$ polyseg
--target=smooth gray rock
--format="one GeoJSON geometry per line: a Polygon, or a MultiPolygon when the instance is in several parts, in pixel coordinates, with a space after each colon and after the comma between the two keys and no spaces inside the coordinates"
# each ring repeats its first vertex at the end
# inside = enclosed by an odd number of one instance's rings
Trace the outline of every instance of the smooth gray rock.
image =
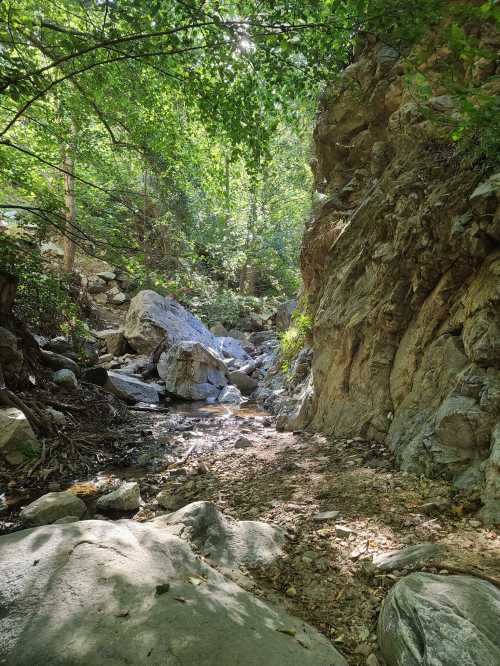
{"type": "Polygon", "coordinates": [[[212,350],[198,342],[184,341],[176,344],[167,351],[161,354],[157,366],[158,375],[165,381],[165,387],[168,392],[180,397],[192,400],[204,400],[208,398],[216,398],[223,387],[227,385],[226,368],[221,358],[212,350]]]}
{"type": "Polygon", "coordinates": [[[469,576],[441,576],[423,573],[414,573],[399,581],[392,589],[383,604],[379,618],[378,629],[379,646],[387,666],[495,666],[500,663],[500,591],[488,582],[469,576]]]}
{"type": "Polygon", "coordinates": [[[239,389],[235,386],[230,385],[223,388],[220,392],[217,398],[218,403],[227,404],[239,405],[243,400],[242,394],[239,389]]]}
{"type": "Polygon", "coordinates": [[[187,505],[174,513],[158,517],[151,522],[154,526],[163,528],[187,541],[198,549],[200,553],[219,563],[229,567],[244,565],[252,567],[270,564],[283,555],[283,548],[286,538],[284,528],[257,521],[239,521],[221,513],[212,502],[198,501],[187,505]]]}
{"type": "Polygon", "coordinates": [[[86,510],[86,506],[84,502],[74,494],[66,491],[60,492],[51,492],[43,495],[23,508],[20,514],[21,520],[24,525],[36,526],[47,525],[61,518],[72,516],[82,517],[86,510]]]}
{"type": "Polygon", "coordinates": [[[78,388],[78,382],[75,374],[72,370],[68,369],[60,369],[53,373],[53,380],[56,384],[67,388],[74,389],[78,388]]]}
{"type": "Polygon", "coordinates": [[[113,271],[103,271],[99,273],[98,272],[97,277],[105,281],[105,282],[109,282],[115,280],[117,274],[113,271]]]}
{"type": "Polygon", "coordinates": [[[394,550],[387,552],[378,554],[373,556],[372,561],[376,568],[383,571],[391,571],[401,569],[410,566],[415,566],[424,562],[434,559],[443,553],[444,548],[441,544],[425,543],[408,546],[399,550],[394,550]]]}
{"type": "Polygon", "coordinates": [[[96,508],[101,511],[111,510],[122,511],[128,511],[137,509],[140,505],[141,501],[139,484],[136,482],[124,482],[117,489],[100,497],[97,501],[96,508]]]}
{"type": "Polygon", "coordinates": [[[132,348],[141,353],[151,353],[156,349],[160,342],[164,342],[164,352],[177,343],[184,341],[195,341],[217,350],[217,339],[204,325],[201,321],[172,298],[168,297],[163,297],[151,290],[145,290],[138,293],[131,301],[125,322],[124,334],[132,348]]]}
{"type": "Polygon", "coordinates": [[[86,666],[91,663],[106,666],[142,665],[155,666],[279,666],[348,666],[346,662],[329,641],[310,626],[248,593],[194,555],[188,544],[158,525],[124,520],[112,522],[93,520],[64,525],[53,525],[19,532],[0,537],[0,637],[0,660],[4,666],[86,666]]]}
{"type": "Polygon", "coordinates": [[[16,465],[26,461],[27,458],[32,457],[37,453],[40,447],[36,436],[28,420],[22,411],[14,407],[0,407],[0,454],[6,459],[9,464],[16,465]]]}
{"type": "Polygon", "coordinates": [[[240,370],[236,370],[229,372],[229,378],[230,382],[236,386],[244,395],[249,395],[257,388],[258,384],[256,380],[240,370]]]}
{"type": "Polygon", "coordinates": [[[112,371],[108,371],[107,376],[107,380],[104,385],[104,389],[125,401],[134,403],[139,402],[143,402],[149,404],[159,404],[159,394],[155,387],[128,375],[112,371]]]}

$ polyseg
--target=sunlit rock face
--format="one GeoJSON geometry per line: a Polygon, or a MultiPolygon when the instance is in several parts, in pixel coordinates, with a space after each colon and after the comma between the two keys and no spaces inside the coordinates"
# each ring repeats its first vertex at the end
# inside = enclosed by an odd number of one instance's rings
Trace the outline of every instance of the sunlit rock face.
{"type": "MultiPolygon", "coordinates": [[[[304,408],[294,410],[289,428],[305,427],[349,436],[358,435],[389,443],[403,469],[451,478],[458,486],[480,492],[485,503],[484,518],[500,522],[500,498],[498,437],[493,436],[500,417],[500,175],[481,174],[476,168],[468,170],[455,156],[444,119],[454,111],[454,101],[437,85],[429,103],[417,103],[405,83],[405,70],[397,52],[369,39],[358,50],[357,59],[322,98],[314,134],[316,157],[312,160],[316,192],[312,217],[304,232],[301,261],[306,297],[314,317],[311,390],[306,392],[304,408]]],[[[425,66],[431,69],[451,65],[449,49],[434,53],[425,66]]]]}

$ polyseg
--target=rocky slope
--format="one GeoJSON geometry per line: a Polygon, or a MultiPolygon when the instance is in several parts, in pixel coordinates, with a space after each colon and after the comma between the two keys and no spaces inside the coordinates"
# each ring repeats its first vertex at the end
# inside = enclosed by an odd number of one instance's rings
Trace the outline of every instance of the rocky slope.
{"type": "MultiPolygon", "coordinates": [[[[454,63],[450,50],[442,47],[420,66],[434,86],[433,97],[422,103],[406,85],[403,58],[393,49],[368,37],[339,81],[323,96],[314,135],[315,210],[304,234],[301,260],[307,306],[313,317],[314,360],[309,385],[300,404],[286,416],[288,429],[304,427],[387,442],[404,470],[453,479],[457,487],[482,493],[484,519],[500,522],[500,175],[485,174],[478,168],[464,169],[442,130],[448,116],[454,112],[454,102],[435,73],[454,63]]],[[[469,70],[462,69],[461,76],[474,77],[478,86],[491,87],[495,64],[478,62],[469,70]]],[[[498,47],[498,37],[485,26],[479,35],[481,46],[498,47]]]]}

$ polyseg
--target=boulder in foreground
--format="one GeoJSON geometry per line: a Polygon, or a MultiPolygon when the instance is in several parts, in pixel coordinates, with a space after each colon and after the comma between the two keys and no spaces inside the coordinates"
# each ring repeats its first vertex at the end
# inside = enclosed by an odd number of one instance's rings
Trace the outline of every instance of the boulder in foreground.
{"type": "Polygon", "coordinates": [[[392,589],[383,604],[378,623],[379,647],[388,666],[420,666],[424,665],[449,666],[463,664],[478,666],[493,666],[500,663],[500,590],[484,580],[468,576],[442,576],[423,573],[414,573],[400,580],[392,589]]]}
{"type": "Polygon", "coordinates": [[[125,520],[116,522],[88,521],[35,528],[0,537],[0,604],[2,608],[0,619],[0,660],[4,666],[32,666],[36,665],[67,666],[142,664],[150,666],[196,666],[235,666],[346,666],[347,662],[327,640],[312,627],[246,592],[193,554],[188,544],[160,527],[125,520]]]}

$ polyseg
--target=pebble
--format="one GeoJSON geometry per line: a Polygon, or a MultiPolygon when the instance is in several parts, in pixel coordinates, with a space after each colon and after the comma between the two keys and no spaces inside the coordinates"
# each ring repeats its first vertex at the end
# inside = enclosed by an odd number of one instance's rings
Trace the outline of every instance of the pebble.
{"type": "Polygon", "coordinates": [[[331,511],[326,511],[317,513],[313,515],[313,520],[318,522],[331,520],[336,518],[340,515],[340,511],[330,510],[331,511]]]}
{"type": "Polygon", "coordinates": [[[249,448],[253,446],[253,443],[247,438],[242,436],[237,439],[234,445],[234,448],[238,449],[249,448]]]}
{"type": "Polygon", "coordinates": [[[348,538],[354,533],[353,530],[347,527],[340,525],[336,525],[335,528],[335,535],[339,538],[346,539],[348,538]]]}

